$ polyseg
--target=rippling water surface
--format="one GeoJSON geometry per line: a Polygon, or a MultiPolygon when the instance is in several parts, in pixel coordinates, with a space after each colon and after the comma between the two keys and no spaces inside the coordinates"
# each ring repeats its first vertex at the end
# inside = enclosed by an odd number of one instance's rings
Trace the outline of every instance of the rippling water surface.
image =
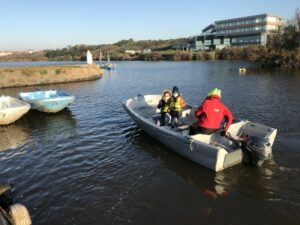
{"type": "MultiPolygon", "coordinates": [[[[300,224],[300,116],[300,71],[248,71],[246,75],[238,75],[237,68],[248,65],[242,62],[214,61],[216,62],[119,62],[117,70],[107,74],[98,81],[0,90],[0,94],[15,96],[21,91],[55,88],[64,90],[76,96],[76,101],[66,110],[54,115],[49,115],[32,111],[14,124],[0,128],[0,182],[12,183],[14,200],[24,204],[29,208],[34,224],[76,224],[80,225],[95,224],[141,224],[146,225],[163,224],[177,225],[188,224],[300,224]],[[258,168],[243,164],[228,169],[220,173],[216,173],[197,165],[174,153],[149,137],[136,126],[122,108],[122,101],[139,93],[146,94],[155,94],[175,85],[179,86],[186,100],[193,105],[199,105],[210,88],[221,87],[224,101],[236,117],[244,118],[278,128],[278,134],[274,147],[274,161],[258,168]]],[[[0,66],[22,66],[30,64],[1,63],[0,66]]]]}

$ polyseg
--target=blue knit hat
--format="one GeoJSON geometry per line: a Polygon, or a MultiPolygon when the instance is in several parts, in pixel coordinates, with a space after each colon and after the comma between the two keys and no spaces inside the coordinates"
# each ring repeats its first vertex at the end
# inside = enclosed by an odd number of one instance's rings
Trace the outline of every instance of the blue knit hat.
{"type": "Polygon", "coordinates": [[[174,86],[172,90],[172,94],[176,93],[180,94],[179,88],[176,86],[174,86]]]}

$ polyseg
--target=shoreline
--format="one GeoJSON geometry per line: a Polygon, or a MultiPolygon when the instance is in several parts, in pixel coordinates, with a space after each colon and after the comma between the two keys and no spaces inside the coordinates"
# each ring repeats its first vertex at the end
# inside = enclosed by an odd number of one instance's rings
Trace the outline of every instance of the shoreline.
{"type": "Polygon", "coordinates": [[[90,65],[86,64],[75,64],[73,65],[59,65],[37,66],[11,67],[0,67],[0,88],[6,88],[21,87],[39,85],[43,85],[63,83],[67,83],[85,81],[100,79],[103,75],[104,71],[100,69],[98,65],[94,64],[90,65]]]}

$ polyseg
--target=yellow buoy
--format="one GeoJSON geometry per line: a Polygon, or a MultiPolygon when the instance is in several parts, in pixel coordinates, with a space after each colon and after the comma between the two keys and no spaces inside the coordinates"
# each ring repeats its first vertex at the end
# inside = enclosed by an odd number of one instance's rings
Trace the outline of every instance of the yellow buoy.
{"type": "Polygon", "coordinates": [[[246,72],[246,68],[239,68],[239,72],[241,73],[245,73],[246,72]]]}

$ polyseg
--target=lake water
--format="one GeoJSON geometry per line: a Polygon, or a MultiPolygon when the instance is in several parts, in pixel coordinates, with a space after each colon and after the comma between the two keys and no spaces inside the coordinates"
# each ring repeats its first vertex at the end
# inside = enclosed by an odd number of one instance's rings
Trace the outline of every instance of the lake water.
{"type": "MultiPolygon", "coordinates": [[[[191,225],[198,224],[230,225],[263,224],[300,224],[300,77],[300,71],[262,71],[250,70],[244,75],[239,75],[238,68],[249,65],[245,62],[215,61],[200,62],[118,62],[117,70],[105,73],[104,77],[97,81],[0,90],[0,94],[15,96],[21,91],[56,88],[64,90],[76,96],[76,101],[66,110],[52,116],[32,111],[14,124],[0,128],[0,182],[12,183],[14,201],[22,203],[28,207],[34,223],[47,225],[74,224],[80,225],[95,224],[191,225]],[[139,94],[155,94],[175,85],[179,87],[186,101],[194,105],[199,105],[209,90],[214,87],[222,88],[222,100],[231,110],[235,117],[244,118],[279,129],[273,149],[275,160],[258,169],[244,163],[218,173],[206,169],[174,153],[148,136],[136,126],[124,110],[121,103],[128,98],[139,94]]],[[[15,66],[33,65],[37,63],[0,63],[0,66],[15,66]]]]}

